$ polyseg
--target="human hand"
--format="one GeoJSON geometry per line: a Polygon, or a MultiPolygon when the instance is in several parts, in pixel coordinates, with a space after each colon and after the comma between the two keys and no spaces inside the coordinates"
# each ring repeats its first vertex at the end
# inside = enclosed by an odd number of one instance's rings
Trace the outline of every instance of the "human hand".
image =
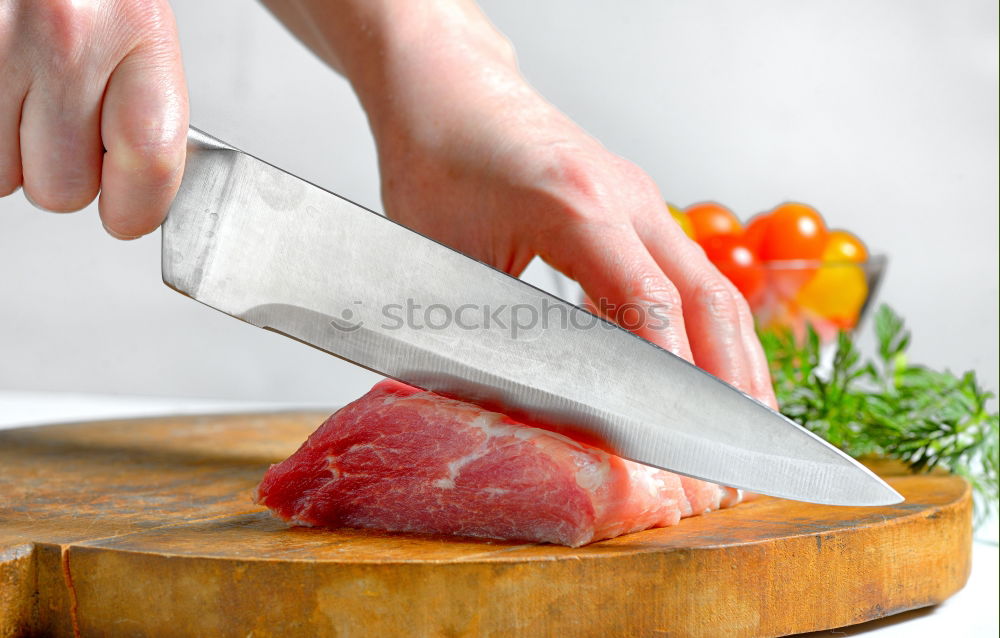
{"type": "Polygon", "coordinates": [[[0,4],[0,156],[0,196],[10,195],[21,185],[27,198],[40,208],[56,212],[76,211],[88,205],[100,191],[99,213],[106,230],[116,238],[131,239],[151,232],[162,222],[179,185],[183,171],[188,123],[188,101],[174,19],[167,0],[152,0],[73,2],[69,0],[6,0],[0,4]]]}
{"type": "Polygon", "coordinates": [[[386,213],[395,220],[511,274],[518,275],[536,255],[581,284],[599,312],[773,406],[775,402],[766,363],[746,301],[672,219],[655,184],[640,168],[608,151],[534,91],[519,73],[511,46],[470,0],[426,0],[415,4],[385,0],[264,0],[274,13],[328,64],[345,74],[352,83],[366,111],[377,143],[386,213]],[[644,319],[638,325],[624,314],[635,311],[644,319]]]}
{"type": "Polygon", "coordinates": [[[640,168],[607,150],[535,92],[520,75],[509,51],[493,43],[483,49],[468,43],[453,46],[440,43],[424,55],[412,49],[392,66],[382,98],[363,95],[378,143],[384,207],[391,218],[511,274],[518,275],[536,255],[580,284],[598,312],[769,404],[776,405],[768,369],[746,301],[674,222],[655,183],[640,168]]]}

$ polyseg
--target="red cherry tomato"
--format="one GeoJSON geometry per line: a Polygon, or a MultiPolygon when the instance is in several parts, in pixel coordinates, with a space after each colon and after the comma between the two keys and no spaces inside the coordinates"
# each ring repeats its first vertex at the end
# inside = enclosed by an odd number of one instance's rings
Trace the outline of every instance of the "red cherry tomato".
{"type": "Polygon", "coordinates": [[[786,203],[775,208],[768,216],[757,257],[768,266],[769,286],[783,298],[791,298],[814,276],[817,267],[807,262],[820,262],[827,239],[827,232],[821,215],[812,207],[798,203],[786,203]],[[770,264],[775,261],[805,261],[807,264],[770,264]]]}
{"type": "Polygon", "coordinates": [[[765,273],[763,267],[743,237],[729,234],[712,236],[702,244],[704,250],[709,259],[737,288],[750,303],[754,304],[763,293],[765,285],[765,273]]]}
{"type": "Polygon", "coordinates": [[[688,207],[685,211],[693,229],[695,238],[698,243],[702,244],[711,237],[719,235],[739,235],[742,231],[742,227],[737,217],[726,207],[714,202],[702,202],[688,207]]]}
{"type": "Polygon", "coordinates": [[[769,213],[761,213],[749,220],[744,229],[744,238],[749,248],[759,257],[764,237],[767,232],[770,215],[769,213]]]}
{"type": "Polygon", "coordinates": [[[807,205],[798,203],[787,203],[779,206],[770,214],[760,247],[760,256],[764,261],[787,260],[820,260],[827,242],[827,233],[822,216],[813,208],[807,205]]]}

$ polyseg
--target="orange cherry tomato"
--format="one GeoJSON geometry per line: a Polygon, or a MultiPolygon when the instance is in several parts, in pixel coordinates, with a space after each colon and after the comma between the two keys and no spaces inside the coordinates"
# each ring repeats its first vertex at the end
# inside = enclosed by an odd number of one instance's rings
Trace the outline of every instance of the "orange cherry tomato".
{"type": "Polygon", "coordinates": [[[727,234],[710,237],[702,245],[709,259],[737,288],[750,303],[754,304],[763,293],[765,286],[765,274],[762,266],[744,238],[738,235],[727,234]]]}
{"type": "Polygon", "coordinates": [[[863,242],[853,234],[842,230],[834,230],[829,232],[827,242],[822,255],[822,261],[827,262],[846,262],[861,263],[867,260],[868,252],[863,242]]]}
{"type": "Polygon", "coordinates": [[[668,201],[667,206],[670,213],[673,218],[678,224],[689,238],[693,239],[695,238],[694,229],[690,220],[684,212],[672,204],[671,205],[668,201]]]}
{"type": "Polygon", "coordinates": [[[692,225],[696,241],[703,243],[711,237],[719,235],[739,235],[742,231],[742,227],[737,217],[727,208],[715,202],[701,202],[688,207],[685,212],[692,225]]]}
{"type": "Polygon", "coordinates": [[[793,202],[780,205],[770,213],[760,247],[760,256],[764,261],[787,260],[820,260],[827,241],[827,233],[822,216],[813,208],[807,205],[793,202]]]}

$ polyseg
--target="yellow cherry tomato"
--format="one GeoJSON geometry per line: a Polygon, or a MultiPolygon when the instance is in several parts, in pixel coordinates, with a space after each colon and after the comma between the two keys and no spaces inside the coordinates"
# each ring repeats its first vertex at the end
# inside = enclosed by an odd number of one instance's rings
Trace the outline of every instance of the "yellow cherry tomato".
{"type": "Polygon", "coordinates": [[[668,202],[667,205],[669,211],[673,218],[680,226],[687,236],[692,239],[695,238],[693,225],[687,215],[674,205],[668,202]]]}
{"type": "Polygon", "coordinates": [[[844,263],[842,258],[839,263],[823,264],[799,291],[795,299],[800,306],[822,317],[834,322],[844,329],[853,328],[857,321],[860,310],[868,295],[868,289],[864,269],[855,263],[844,263]]]}

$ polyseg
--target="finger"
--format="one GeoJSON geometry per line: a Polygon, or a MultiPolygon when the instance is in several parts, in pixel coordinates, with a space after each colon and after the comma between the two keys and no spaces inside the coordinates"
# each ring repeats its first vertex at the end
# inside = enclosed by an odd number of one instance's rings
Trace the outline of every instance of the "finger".
{"type": "Polygon", "coordinates": [[[678,291],[656,263],[631,226],[579,222],[562,226],[557,233],[541,237],[535,250],[547,263],[579,283],[596,308],[596,313],[691,362],[692,354],[685,331],[685,320],[678,291]]]}
{"type": "Polygon", "coordinates": [[[744,303],[738,305],[740,328],[745,357],[749,363],[750,379],[750,394],[774,409],[778,408],[770,373],[770,369],[762,346],[756,332],[754,320],[748,304],[744,303]]]}
{"type": "Polygon", "coordinates": [[[0,96],[0,197],[6,196],[16,191],[22,182],[21,159],[19,136],[21,113],[23,95],[6,95],[0,96]]]}
{"type": "Polygon", "coordinates": [[[49,83],[33,86],[24,100],[20,126],[20,147],[24,192],[31,202],[43,209],[55,212],[70,212],[78,210],[89,204],[98,192],[100,180],[101,150],[98,122],[100,96],[78,91],[79,98],[73,96],[62,87],[49,83]]]}
{"type": "Polygon", "coordinates": [[[746,302],[735,288],[709,261],[700,247],[686,237],[678,225],[667,219],[659,209],[647,217],[652,221],[641,219],[637,222],[638,232],[659,266],[677,287],[683,302],[684,317],[695,363],[707,371],[725,380],[742,391],[756,395],[758,379],[767,374],[766,364],[761,370],[759,361],[748,354],[748,339],[757,339],[753,334],[744,334],[741,317],[746,302]]]}
{"type": "Polygon", "coordinates": [[[14,40],[13,12],[0,9],[0,78],[3,78],[3,88],[0,92],[0,198],[13,193],[20,185],[22,180],[19,133],[22,106],[27,87],[27,80],[19,67],[23,66],[15,58],[16,50],[14,40]]]}
{"type": "Polygon", "coordinates": [[[101,148],[99,133],[99,112],[105,77],[94,62],[89,38],[93,31],[93,11],[56,8],[63,3],[39,4],[25,28],[30,32],[26,37],[43,40],[46,46],[33,60],[20,59],[19,64],[32,69],[32,79],[21,109],[19,132],[19,147],[24,193],[38,207],[57,212],[70,212],[84,207],[95,197],[99,188],[101,148]]]}
{"type": "Polygon", "coordinates": [[[139,237],[155,230],[163,220],[180,183],[183,171],[188,123],[188,100],[175,28],[168,8],[164,6],[153,38],[146,41],[126,56],[111,75],[105,96],[101,122],[101,132],[106,152],[103,163],[102,188],[99,205],[101,220],[108,232],[117,238],[129,239],[139,237]]]}

